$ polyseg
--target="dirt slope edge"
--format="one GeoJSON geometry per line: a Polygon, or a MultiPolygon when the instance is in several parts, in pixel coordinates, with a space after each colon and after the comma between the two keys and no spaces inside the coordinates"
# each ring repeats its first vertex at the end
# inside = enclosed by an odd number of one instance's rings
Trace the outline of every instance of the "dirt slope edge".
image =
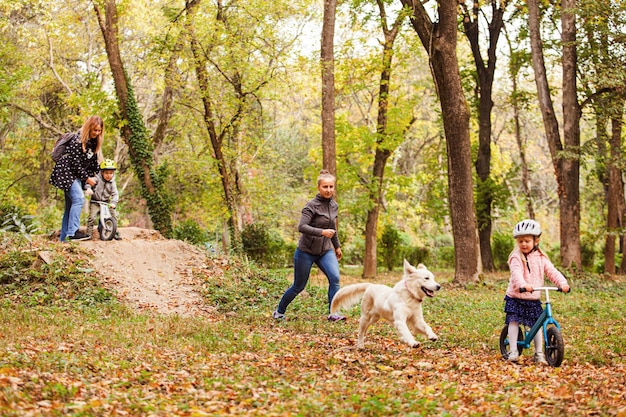
{"type": "Polygon", "coordinates": [[[80,246],[90,250],[93,254],[92,263],[102,280],[105,287],[112,289],[122,301],[139,310],[148,310],[160,314],[176,314],[182,316],[213,315],[216,311],[205,304],[198,290],[201,283],[194,277],[193,269],[204,268],[207,260],[203,252],[194,246],[181,241],[163,238],[158,231],[128,227],[119,229],[122,240],[103,241],[93,240],[80,242],[80,246]]]}

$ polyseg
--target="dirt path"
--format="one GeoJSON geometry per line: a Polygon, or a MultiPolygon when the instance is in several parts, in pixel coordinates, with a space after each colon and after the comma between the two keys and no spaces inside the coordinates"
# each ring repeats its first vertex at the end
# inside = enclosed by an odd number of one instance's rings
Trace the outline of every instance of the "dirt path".
{"type": "Polygon", "coordinates": [[[193,270],[206,267],[206,258],[203,252],[194,246],[181,241],[163,238],[157,231],[130,227],[119,229],[122,240],[105,241],[95,240],[79,242],[82,247],[90,249],[93,254],[92,264],[100,274],[106,287],[114,289],[122,301],[140,310],[149,310],[161,314],[176,314],[181,316],[214,315],[215,311],[205,305],[198,290],[201,283],[194,277],[193,270]]]}

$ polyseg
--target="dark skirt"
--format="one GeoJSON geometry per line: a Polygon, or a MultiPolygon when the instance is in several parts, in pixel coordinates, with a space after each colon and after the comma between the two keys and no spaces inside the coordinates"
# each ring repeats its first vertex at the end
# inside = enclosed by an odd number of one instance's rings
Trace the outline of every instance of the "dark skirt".
{"type": "Polygon", "coordinates": [[[540,300],[529,300],[512,298],[508,296],[504,296],[505,303],[504,310],[506,314],[505,324],[509,324],[511,322],[517,322],[527,326],[533,326],[542,313],[543,309],[540,300]]]}

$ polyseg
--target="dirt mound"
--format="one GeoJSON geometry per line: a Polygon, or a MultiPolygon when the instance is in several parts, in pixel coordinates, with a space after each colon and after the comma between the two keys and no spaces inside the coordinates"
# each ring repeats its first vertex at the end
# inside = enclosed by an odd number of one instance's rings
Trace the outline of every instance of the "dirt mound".
{"type": "Polygon", "coordinates": [[[121,300],[140,310],[149,310],[161,314],[176,314],[182,316],[215,315],[215,310],[205,304],[199,292],[202,283],[193,273],[200,268],[208,268],[206,256],[199,248],[178,240],[166,239],[157,231],[130,227],[118,229],[122,240],[103,241],[93,240],[80,242],[80,246],[88,249],[93,253],[92,264],[101,277],[105,286],[115,291],[121,300]]]}

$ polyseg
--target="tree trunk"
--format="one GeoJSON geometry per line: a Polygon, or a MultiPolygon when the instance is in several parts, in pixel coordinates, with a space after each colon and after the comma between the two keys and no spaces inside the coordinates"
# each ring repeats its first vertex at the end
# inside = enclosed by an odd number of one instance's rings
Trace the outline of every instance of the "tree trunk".
{"type": "Polygon", "coordinates": [[[206,67],[207,61],[202,51],[202,48],[197,40],[193,21],[193,17],[199,3],[199,1],[188,1],[187,8],[188,11],[187,30],[190,36],[191,49],[195,60],[195,66],[196,76],[201,93],[204,111],[203,118],[210,139],[221,180],[226,204],[229,216],[227,223],[230,234],[231,248],[236,252],[241,252],[242,246],[241,234],[238,221],[238,199],[236,189],[232,186],[233,182],[228,169],[228,162],[223,151],[223,147],[224,131],[219,134],[214,120],[214,115],[213,106],[210,99],[210,94],[209,75],[206,67]]]}
{"type": "Polygon", "coordinates": [[[438,21],[433,23],[421,2],[417,0],[402,0],[402,3],[413,11],[411,23],[429,56],[435,85],[440,101],[446,140],[448,163],[448,194],[455,250],[455,281],[463,283],[477,280],[480,269],[479,259],[480,255],[477,232],[477,225],[474,207],[469,126],[469,111],[462,87],[456,54],[457,36],[457,2],[447,1],[438,3],[438,21]]]}
{"type": "Polygon", "coordinates": [[[560,224],[561,264],[568,268],[574,265],[581,267],[579,226],[580,220],[579,195],[579,138],[578,123],[580,110],[576,100],[575,73],[576,57],[575,46],[570,44],[571,31],[576,29],[570,24],[571,17],[565,17],[568,13],[564,11],[563,24],[563,110],[567,117],[564,132],[566,139],[565,149],[561,142],[558,123],[549,90],[543,55],[543,50],[540,32],[540,18],[537,0],[529,0],[529,28],[531,43],[532,59],[539,102],[556,178],[560,205],[560,224]]]}
{"type": "Polygon", "coordinates": [[[483,269],[491,272],[495,269],[491,247],[491,241],[492,221],[491,216],[493,200],[493,182],[490,176],[491,146],[491,134],[492,130],[491,113],[493,107],[492,90],[497,58],[496,53],[497,44],[503,25],[503,19],[504,9],[498,7],[499,2],[491,0],[492,19],[488,24],[489,34],[487,56],[487,63],[483,58],[481,53],[478,27],[480,10],[476,1],[471,13],[466,9],[464,13],[463,25],[465,34],[470,44],[478,76],[479,112],[479,144],[475,167],[478,176],[476,209],[482,264],[483,269]]]}
{"type": "Polygon", "coordinates": [[[180,56],[180,53],[184,45],[185,35],[184,32],[179,35],[176,43],[169,58],[167,66],[165,70],[165,85],[161,101],[161,107],[157,113],[158,123],[153,135],[153,142],[156,150],[158,151],[165,137],[171,116],[171,107],[173,103],[174,86],[181,85],[177,78],[177,62],[180,56]]]}
{"type": "MultiPolygon", "coordinates": [[[[622,180],[622,172],[620,169],[622,158],[622,113],[624,105],[623,99],[616,98],[616,94],[612,94],[613,99],[611,104],[616,107],[614,113],[620,113],[611,118],[611,135],[609,141],[610,154],[607,166],[608,174],[607,212],[606,223],[607,233],[604,248],[604,272],[611,275],[615,274],[615,239],[620,236],[620,230],[623,226],[622,220],[624,215],[624,190],[622,180]]],[[[622,253],[622,263],[620,267],[620,273],[623,273],[624,259],[622,253]]]]}
{"type": "Polygon", "coordinates": [[[616,135],[615,129],[612,129],[612,134],[610,138],[610,157],[607,165],[608,173],[607,214],[607,230],[605,242],[604,259],[604,272],[611,275],[615,274],[615,246],[616,238],[619,234],[618,228],[621,222],[619,211],[619,203],[620,191],[622,186],[620,165],[621,159],[621,137],[616,135]]]}
{"type": "Polygon", "coordinates": [[[322,137],[323,167],[329,171],[336,176],[336,155],[335,132],[335,98],[334,65],[334,42],[335,20],[337,0],[324,0],[324,6],[323,23],[321,39],[322,99],[322,137]]]}
{"type": "Polygon", "coordinates": [[[384,187],[384,173],[387,160],[395,148],[393,138],[389,138],[387,127],[391,73],[395,40],[405,16],[400,13],[390,30],[387,26],[385,9],[382,1],[378,0],[382,28],[385,41],[383,45],[382,68],[379,86],[377,123],[377,136],[374,163],[372,169],[372,173],[369,194],[370,207],[367,214],[365,233],[365,252],[362,278],[374,278],[377,274],[377,233],[378,219],[383,199],[384,187]]]}
{"type": "Polygon", "coordinates": [[[127,122],[121,128],[121,135],[127,145],[134,172],[140,182],[142,197],[146,200],[149,213],[154,226],[158,230],[165,236],[171,236],[171,215],[172,199],[166,192],[163,186],[166,174],[153,168],[153,152],[152,145],[148,140],[146,128],[138,108],[131,85],[124,68],[119,47],[116,4],[114,0],[107,0],[104,5],[104,17],[98,4],[94,2],[94,8],[104,40],[122,118],[127,122]]]}
{"type": "Polygon", "coordinates": [[[581,111],[577,96],[576,4],[576,0],[562,0],[561,4],[562,12],[561,17],[563,52],[562,62],[563,70],[563,116],[564,154],[562,158],[562,172],[563,178],[561,182],[563,188],[561,203],[561,256],[564,267],[581,266],[580,227],[580,189],[579,185],[580,159],[580,123],[581,111]]]}
{"type": "Polygon", "coordinates": [[[516,141],[519,150],[522,181],[522,189],[526,203],[526,210],[528,218],[533,219],[535,218],[535,214],[533,206],[530,181],[530,175],[526,155],[526,148],[525,143],[522,139],[520,120],[520,110],[517,95],[517,78],[513,77],[512,83],[514,88],[512,92],[513,98],[514,126],[516,141]]]}

